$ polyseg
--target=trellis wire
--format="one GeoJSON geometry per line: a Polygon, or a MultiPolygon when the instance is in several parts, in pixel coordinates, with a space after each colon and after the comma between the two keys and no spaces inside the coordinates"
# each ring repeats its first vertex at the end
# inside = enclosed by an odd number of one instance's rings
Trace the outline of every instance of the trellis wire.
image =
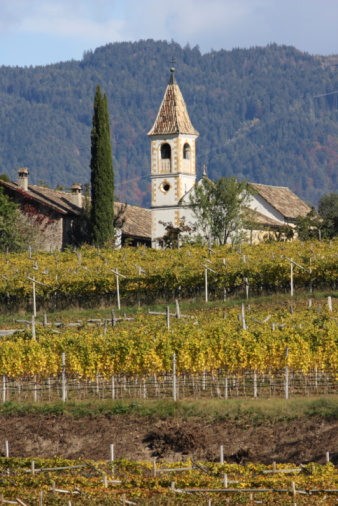
{"type": "Polygon", "coordinates": [[[320,371],[316,369],[305,373],[289,369],[271,373],[260,373],[256,371],[244,371],[237,373],[228,373],[222,370],[215,373],[205,371],[200,374],[183,373],[174,375],[172,371],[161,374],[137,375],[114,374],[109,378],[104,378],[97,373],[95,378],[89,380],[67,374],[65,369],[61,375],[45,378],[39,378],[38,376],[14,378],[2,376],[2,401],[25,401],[42,402],[60,400],[111,399],[115,400],[172,398],[174,400],[188,398],[221,398],[226,399],[243,398],[290,398],[300,396],[338,394],[338,381],[334,372],[320,371]]]}

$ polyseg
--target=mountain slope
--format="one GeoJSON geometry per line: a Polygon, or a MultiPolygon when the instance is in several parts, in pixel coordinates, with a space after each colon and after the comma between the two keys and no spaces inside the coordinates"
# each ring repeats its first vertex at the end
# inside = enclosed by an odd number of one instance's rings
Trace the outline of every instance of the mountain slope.
{"type": "Polygon", "coordinates": [[[176,77],[186,102],[193,125],[200,133],[197,148],[197,166],[200,174],[202,165],[207,165],[209,178],[227,175],[260,183],[288,186],[301,197],[315,204],[323,194],[338,190],[338,147],[337,100],[338,80],[335,57],[314,57],[287,46],[270,45],[266,47],[215,51],[202,55],[198,48],[182,47],[173,42],[147,40],[133,43],[129,42],[110,44],[85,54],[82,60],[32,68],[0,67],[0,171],[16,180],[16,170],[26,165],[29,169],[32,184],[41,181],[54,187],[59,184],[68,187],[75,181],[89,182],[90,136],[94,92],[97,84],[108,94],[117,194],[129,203],[149,205],[150,144],[146,134],[152,126],[162,99],[169,76],[168,68],[172,57],[176,59],[176,77]]]}

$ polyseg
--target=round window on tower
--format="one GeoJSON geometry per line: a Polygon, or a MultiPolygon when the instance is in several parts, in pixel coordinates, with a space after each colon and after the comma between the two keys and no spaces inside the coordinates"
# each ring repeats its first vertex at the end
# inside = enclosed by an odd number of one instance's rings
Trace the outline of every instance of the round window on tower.
{"type": "Polygon", "coordinates": [[[170,190],[171,186],[169,182],[167,181],[163,181],[160,185],[160,189],[163,193],[167,193],[170,190]]]}

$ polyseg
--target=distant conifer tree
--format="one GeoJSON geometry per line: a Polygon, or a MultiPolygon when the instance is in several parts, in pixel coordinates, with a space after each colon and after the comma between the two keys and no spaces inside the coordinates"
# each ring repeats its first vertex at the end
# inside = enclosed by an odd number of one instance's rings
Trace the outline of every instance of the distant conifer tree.
{"type": "Polygon", "coordinates": [[[98,246],[102,246],[114,237],[114,175],[112,159],[112,151],[110,137],[110,128],[109,121],[108,104],[106,95],[102,96],[101,89],[97,85],[94,101],[94,107],[91,136],[91,160],[90,164],[91,172],[91,237],[92,243],[98,246]]]}

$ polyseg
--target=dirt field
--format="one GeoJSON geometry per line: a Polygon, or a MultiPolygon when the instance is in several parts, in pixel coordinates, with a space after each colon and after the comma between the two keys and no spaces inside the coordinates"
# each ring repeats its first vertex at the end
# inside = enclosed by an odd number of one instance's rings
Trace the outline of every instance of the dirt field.
{"type": "Polygon", "coordinates": [[[0,447],[4,448],[4,441],[9,440],[10,457],[49,457],[60,456],[71,459],[88,459],[101,460],[109,458],[110,443],[114,443],[115,458],[127,458],[133,460],[150,460],[154,458],[166,461],[182,461],[190,457],[203,460],[215,461],[219,460],[219,446],[223,443],[225,459],[229,462],[244,463],[248,461],[268,464],[274,461],[278,462],[305,463],[313,461],[320,463],[325,463],[325,452],[330,451],[330,459],[333,463],[338,464],[338,421],[325,421],[321,418],[300,418],[294,421],[265,426],[241,426],[233,422],[221,421],[210,423],[198,418],[186,420],[178,419],[155,421],[142,417],[119,415],[104,417],[75,419],[64,416],[50,416],[35,415],[31,416],[0,417],[0,447]]]}

